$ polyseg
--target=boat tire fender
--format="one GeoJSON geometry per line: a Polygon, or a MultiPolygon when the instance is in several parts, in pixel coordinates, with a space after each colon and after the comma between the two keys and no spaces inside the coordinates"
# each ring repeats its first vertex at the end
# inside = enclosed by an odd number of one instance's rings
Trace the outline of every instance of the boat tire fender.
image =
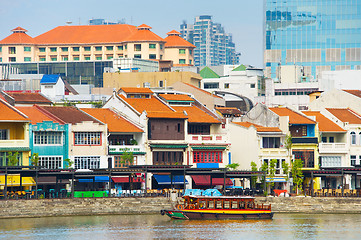
{"type": "Polygon", "coordinates": [[[160,211],[161,215],[164,215],[166,213],[164,212],[166,211],[162,210],[160,211]]]}

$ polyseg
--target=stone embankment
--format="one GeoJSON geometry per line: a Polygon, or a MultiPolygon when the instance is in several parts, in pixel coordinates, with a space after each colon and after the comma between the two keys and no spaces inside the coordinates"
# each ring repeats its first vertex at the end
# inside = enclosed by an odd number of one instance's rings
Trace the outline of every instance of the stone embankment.
{"type": "MultiPolygon", "coordinates": [[[[123,214],[157,214],[161,209],[170,208],[172,204],[168,198],[163,197],[147,198],[102,198],[50,199],[28,200],[0,200],[0,218],[37,217],[65,216],[80,215],[100,215],[123,214]]],[[[256,202],[260,204],[272,204],[272,210],[276,213],[310,213],[314,214],[319,213],[361,213],[361,198],[322,198],[300,197],[280,198],[282,197],[257,197],[256,202]]]]}

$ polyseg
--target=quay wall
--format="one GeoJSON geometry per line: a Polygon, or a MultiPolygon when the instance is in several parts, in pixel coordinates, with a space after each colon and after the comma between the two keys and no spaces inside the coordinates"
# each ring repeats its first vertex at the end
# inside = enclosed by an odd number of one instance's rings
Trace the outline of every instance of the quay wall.
{"type": "MultiPolygon", "coordinates": [[[[59,199],[45,199],[23,200],[0,200],[0,218],[38,217],[65,216],[88,215],[101,215],[124,214],[155,214],[159,213],[161,209],[167,208],[171,208],[172,203],[168,198],[162,197],[148,197],[144,198],[91,198],[59,199]]],[[[310,213],[314,214],[323,213],[361,213],[361,198],[348,198],[340,197],[336,198],[328,197],[323,198],[299,197],[282,198],[280,197],[257,197],[256,202],[260,204],[272,204],[272,211],[276,213],[310,213]]]]}

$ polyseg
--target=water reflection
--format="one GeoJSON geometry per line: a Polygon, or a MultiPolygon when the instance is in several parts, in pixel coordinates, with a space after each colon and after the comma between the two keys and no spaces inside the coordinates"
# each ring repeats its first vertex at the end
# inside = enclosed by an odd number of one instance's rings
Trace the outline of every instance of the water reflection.
{"type": "Polygon", "coordinates": [[[171,220],[165,216],[155,215],[129,215],[113,216],[69,217],[14,219],[4,219],[0,220],[0,239],[95,239],[212,239],[325,239],[359,239],[361,235],[361,231],[359,227],[361,223],[361,214],[355,214],[346,215],[340,214],[323,214],[319,215],[301,214],[275,214],[274,220],[209,220],[205,221],[197,220],[188,221],[184,220],[171,220]]]}

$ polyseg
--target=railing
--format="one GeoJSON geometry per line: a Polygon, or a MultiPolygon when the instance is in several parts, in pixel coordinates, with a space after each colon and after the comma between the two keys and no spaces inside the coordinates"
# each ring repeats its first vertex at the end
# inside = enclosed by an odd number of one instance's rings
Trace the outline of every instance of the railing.
{"type": "Polygon", "coordinates": [[[317,144],[318,142],[318,138],[316,137],[295,137],[293,138],[292,139],[292,144],[317,144]]]}
{"type": "Polygon", "coordinates": [[[118,154],[122,153],[126,151],[131,152],[143,152],[145,151],[144,148],[138,145],[110,145],[109,148],[109,154],[118,154]]]}
{"type": "Polygon", "coordinates": [[[192,142],[217,142],[221,143],[226,142],[226,136],[221,134],[215,134],[213,135],[189,135],[189,141],[192,142]]]}
{"type": "Polygon", "coordinates": [[[319,152],[322,153],[345,153],[347,152],[346,143],[319,143],[319,152]]]}
{"type": "Polygon", "coordinates": [[[4,147],[29,147],[29,143],[27,139],[26,141],[25,139],[23,140],[0,140],[0,144],[4,147]]]}

